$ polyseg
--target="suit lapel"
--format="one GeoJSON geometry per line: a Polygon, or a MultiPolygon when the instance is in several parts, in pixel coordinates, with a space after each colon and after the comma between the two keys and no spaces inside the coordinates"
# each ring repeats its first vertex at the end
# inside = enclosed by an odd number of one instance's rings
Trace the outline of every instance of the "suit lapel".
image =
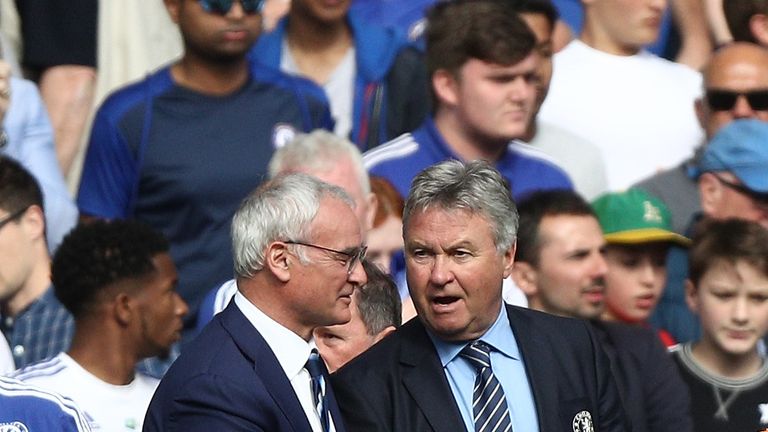
{"type": "Polygon", "coordinates": [[[549,346],[543,343],[547,339],[547,335],[541,332],[530,322],[529,318],[517,312],[514,307],[507,305],[508,318],[524,362],[527,376],[534,398],[540,430],[556,430],[558,426],[558,417],[552,415],[554,408],[558,406],[558,395],[552,379],[552,371],[556,370],[559,366],[553,362],[549,346]]]}
{"type": "Polygon", "coordinates": [[[270,395],[282,412],[294,430],[300,431],[312,430],[303,409],[289,381],[274,354],[264,339],[238,308],[233,300],[220,315],[222,324],[246,358],[253,362],[256,375],[263,383],[263,387],[270,395]]]}
{"type": "Polygon", "coordinates": [[[427,335],[421,323],[416,319],[414,324],[410,329],[413,337],[404,337],[400,361],[403,366],[403,384],[415,401],[434,431],[438,432],[447,431],[453,432],[457,430],[457,425],[464,425],[463,421],[433,344],[427,335]]]}

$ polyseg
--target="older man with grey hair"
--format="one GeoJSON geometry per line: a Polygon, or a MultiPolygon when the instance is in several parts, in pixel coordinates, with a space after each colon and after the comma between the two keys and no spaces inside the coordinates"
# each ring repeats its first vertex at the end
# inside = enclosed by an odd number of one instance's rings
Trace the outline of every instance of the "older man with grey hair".
{"type": "Polygon", "coordinates": [[[403,223],[408,285],[419,316],[340,369],[332,380],[349,431],[527,431],[577,430],[626,431],[622,406],[605,357],[587,324],[504,304],[502,300],[502,281],[512,270],[518,219],[508,184],[498,171],[483,161],[468,162],[446,161],[423,170],[413,181],[405,207],[403,223]]]}
{"type": "Polygon", "coordinates": [[[371,191],[368,174],[364,167],[362,156],[358,148],[347,139],[324,130],[319,129],[307,134],[299,134],[291,141],[276,151],[269,162],[268,171],[270,178],[282,174],[299,172],[311,175],[327,183],[338,186],[346,191],[355,202],[355,212],[365,233],[372,228],[377,203],[375,195],[371,191]]]}
{"type": "MultiPolygon", "coordinates": [[[[269,162],[268,171],[270,179],[280,175],[294,173],[304,173],[329,184],[337,186],[345,191],[353,201],[353,208],[362,232],[363,240],[373,224],[377,203],[376,197],[371,191],[368,175],[364,168],[361,154],[357,148],[347,139],[323,130],[316,130],[306,134],[297,134],[290,142],[276,150],[269,162]]],[[[196,323],[199,332],[211,319],[214,315],[222,311],[230,301],[238,289],[233,278],[213,288],[201,302],[196,323]]]]}
{"type": "Polygon", "coordinates": [[[149,408],[144,431],[180,430],[277,431],[343,432],[344,426],[330,386],[326,384],[328,376],[312,340],[312,331],[315,327],[345,323],[350,320],[350,306],[352,291],[366,283],[366,274],[359,263],[365,254],[360,227],[353,212],[352,201],[343,190],[304,174],[292,174],[277,177],[262,185],[244,201],[234,217],[232,227],[234,266],[238,291],[226,309],[215,317],[182,354],[163,379],[149,408]]]}

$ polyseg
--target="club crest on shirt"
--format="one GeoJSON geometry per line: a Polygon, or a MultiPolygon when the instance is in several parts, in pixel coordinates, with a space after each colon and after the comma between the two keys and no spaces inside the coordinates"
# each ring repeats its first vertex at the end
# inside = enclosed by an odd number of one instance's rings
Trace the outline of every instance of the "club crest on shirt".
{"type": "Polygon", "coordinates": [[[573,432],[594,432],[594,428],[592,419],[591,415],[588,411],[584,410],[576,415],[573,420],[572,424],[573,428],[573,432]]]}
{"type": "Polygon", "coordinates": [[[291,125],[286,123],[279,123],[274,126],[272,135],[272,139],[273,147],[277,149],[282,147],[289,142],[296,136],[297,132],[295,128],[291,125]]]}
{"type": "Polygon", "coordinates": [[[16,421],[11,423],[0,423],[0,432],[29,432],[29,429],[21,422],[16,421]]]}
{"type": "Polygon", "coordinates": [[[764,424],[768,424],[768,403],[762,403],[758,405],[759,412],[761,417],[760,418],[760,423],[766,425],[764,424]]]}

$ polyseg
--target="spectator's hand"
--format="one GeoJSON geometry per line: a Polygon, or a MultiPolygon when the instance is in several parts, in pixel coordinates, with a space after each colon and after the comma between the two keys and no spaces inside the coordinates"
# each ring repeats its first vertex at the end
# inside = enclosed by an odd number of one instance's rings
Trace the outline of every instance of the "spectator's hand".
{"type": "Polygon", "coordinates": [[[0,60],[0,121],[1,123],[10,105],[11,89],[10,79],[11,73],[11,68],[8,63],[0,60]]]}

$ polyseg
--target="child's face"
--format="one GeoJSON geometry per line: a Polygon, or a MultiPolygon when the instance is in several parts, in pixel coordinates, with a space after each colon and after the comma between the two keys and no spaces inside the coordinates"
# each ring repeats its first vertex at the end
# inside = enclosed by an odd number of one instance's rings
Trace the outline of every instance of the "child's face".
{"type": "Polygon", "coordinates": [[[696,289],[689,281],[686,286],[687,300],[691,309],[699,315],[702,325],[703,335],[701,343],[710,349],[728,355],[748,355],[754,353],[757,342],[768,331],[768,277],[749,263],[738,260],[735,265],[721,260],[705,272],[696,289]]]}
{"type": "Polygon", "coordinates": [[[630,322],[641,322],[646,320],[653,311],[660,297],[666,281],[666,268],[665,263],[668,244],[649,243],[635,246],[615,245],[609,245],[606,250],[605,257],[609,268],[605,278],[606,284],[605,297],[606,307],[604,318],[630,322]]]}

